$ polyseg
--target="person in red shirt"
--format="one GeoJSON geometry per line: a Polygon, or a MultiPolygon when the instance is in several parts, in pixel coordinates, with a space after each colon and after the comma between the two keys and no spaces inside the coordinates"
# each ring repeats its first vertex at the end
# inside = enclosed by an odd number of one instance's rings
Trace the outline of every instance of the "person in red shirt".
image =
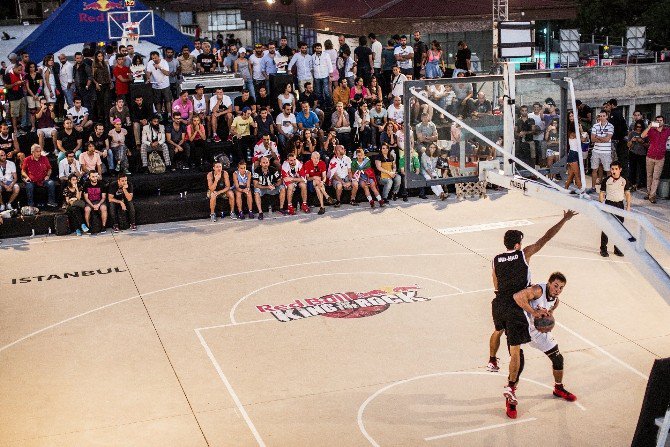
{"type": "Polygon", "coordinates": [[[308,190],[311,192],[316,192],[319,201],[320,207],[318,214],[321,215],[325,213],[324,202],[324,197],[329,205],[336,203],[327,193],[325,188],[327,169],[325,162],[320,160],[320,153],[315,151],[311,154],[311,158],[302,167],[303,175],[308,180],[308,190]]]}
{"type": "Polygon", "coordinates": [[[49,161],[46,156],[42,156],[42,148],[37,144],[31,145],[31,156],[26,158],[23,162],[21,174],[25,184],[28,206],[34,206],[34,189],[37,187],[46,188],[48,193],[48,207],[54,210],[57,206],[55,198],[56,187],[56,183],[50,179],[52,169],[49,161]]]}
{"type": "Polygon", "coordinates": [[[115,80],[115,91],[117,98],[122,98],[128,103],[129,88],[131,77],[131,73],[129,67],[125,65],[126,57],[121,54],[117,54],[116,59],[116,64],[113,68],[112,72],[115,80]]]}
{"type": "Polygon", "coordinates": [[[665,160],[666,144],[670,136],[670,128],[664,126],[664,117],[660,115],[641,133],[641,138],[648,138],[649,144],[646,159],[647,181],[647,194],[644,200],[648,200],[652,203],[656,203],[656,196],[661,174],[663,170],[665,160]]]}

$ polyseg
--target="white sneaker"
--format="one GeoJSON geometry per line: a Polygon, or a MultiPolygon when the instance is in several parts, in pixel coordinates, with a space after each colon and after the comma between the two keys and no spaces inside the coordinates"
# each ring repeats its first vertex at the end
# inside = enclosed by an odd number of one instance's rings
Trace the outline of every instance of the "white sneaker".
{"type": "Polygon", "coordinates": [[[498,360],[497,357],[495,362],[489,362],[486,368],[487,370],[487,371],[496,373],[499,372],[500,369],[498,365],[498,360]]]}
{"type": "Polygon", "coordinates": [[[515,388],[510,387],[505,385],[503,395],[511,405],[517,405],[518,401],[515,394],[515,388]]]}
{"type": "Polygon", "coordinates": [[[0,212],[5,211],[5,206],[4,204],[0,204],[0,212]]]}

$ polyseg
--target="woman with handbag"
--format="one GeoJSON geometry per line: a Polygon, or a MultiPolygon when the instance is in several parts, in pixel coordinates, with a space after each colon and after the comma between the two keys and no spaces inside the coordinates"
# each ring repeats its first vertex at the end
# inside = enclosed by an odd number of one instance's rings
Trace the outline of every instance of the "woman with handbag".
{"type": "Polygon", "coordinates": [[[86,204],[82,198],[82,192],[78,184],[79,179],[76,174],[70,174],[67,181],[67,185],[63,189],[64,202],[63,207],[65,209],[69,219],[71,229],[74,228],[75,233],[80,236],[84,233],[88,233],[89,229],[84,222],[84,209],[86,204]]]}

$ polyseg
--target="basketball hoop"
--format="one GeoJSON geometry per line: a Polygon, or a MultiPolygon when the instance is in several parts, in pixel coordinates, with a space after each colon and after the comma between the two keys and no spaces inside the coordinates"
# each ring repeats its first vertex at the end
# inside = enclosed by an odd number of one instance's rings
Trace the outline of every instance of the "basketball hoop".
{"type": "Polygon", "coordinates": [[[139,35],[138,31],[139,29],[139,22],[124,22],[123,25],[123,33],[121,41],[123,45],[131,45],[136,46],[139,42],[139,35]]]}

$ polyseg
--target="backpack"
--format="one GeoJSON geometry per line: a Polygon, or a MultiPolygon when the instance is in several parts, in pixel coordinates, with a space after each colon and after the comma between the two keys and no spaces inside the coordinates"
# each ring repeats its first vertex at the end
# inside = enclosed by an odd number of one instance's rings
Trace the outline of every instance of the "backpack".
{"type": "Polygon", "coordinates": [[[166,168],[165,164],[160,156],[155,150],[148,155],[148,169],[151,174],[161,174],[165,172],[166,168]]]}

